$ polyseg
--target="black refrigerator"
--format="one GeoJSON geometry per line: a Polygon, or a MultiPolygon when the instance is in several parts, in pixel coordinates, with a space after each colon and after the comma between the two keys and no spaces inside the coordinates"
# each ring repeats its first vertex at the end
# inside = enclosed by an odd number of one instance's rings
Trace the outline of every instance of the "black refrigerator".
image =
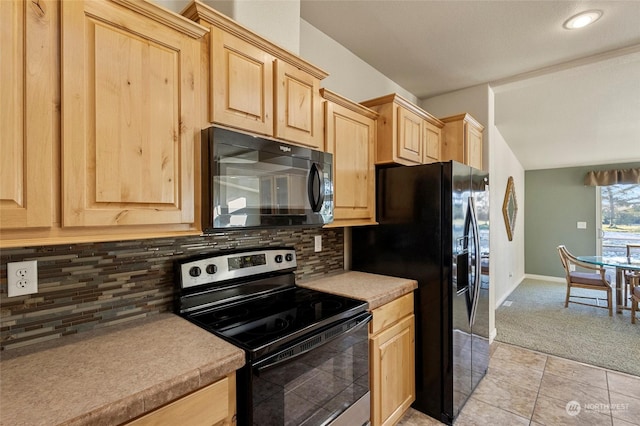
{"type": "Polygon", "coordinates": [[[377,225],[352,229],[352,270],[415,279],[419,283],[415,295],[416,337],[416,399],[412,407],[445,423],[451,424],[487,370],[489,357],[489,182],[487,173],[453,161],[415,166],[393,166],[376,169],[376,191],[377,225]]]}

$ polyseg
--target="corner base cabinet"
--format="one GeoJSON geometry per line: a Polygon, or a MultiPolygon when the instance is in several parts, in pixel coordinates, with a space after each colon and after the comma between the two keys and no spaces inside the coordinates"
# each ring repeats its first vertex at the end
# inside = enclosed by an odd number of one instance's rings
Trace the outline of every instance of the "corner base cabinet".
{"type": "Polygon", "coordinates": [[[235,372],[213,383],[125,424],[127,426],[175,425],[184,424],[187,419],[190,426],[209,426],[214,425],[218,426],[235,424],[236,405],[235,396],[235,372]]]}
{"type": "Polygon", "coordinates": [[[373,426],[396,424],[408,409],[415,398],[415,323],[413,311],[413,293],[409,293],[372,311],[373,317],[369,327],[370,357],[370,383],[372,399],[371,404],[371,420],[373,426]]]}

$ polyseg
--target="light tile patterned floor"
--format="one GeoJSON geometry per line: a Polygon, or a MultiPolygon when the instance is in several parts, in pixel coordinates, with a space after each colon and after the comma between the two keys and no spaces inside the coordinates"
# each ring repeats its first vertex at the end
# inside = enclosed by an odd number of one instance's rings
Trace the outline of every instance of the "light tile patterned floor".
{"type": "MultiPolygon", "coordinates": [[[[526,425],[536,426],[541,425],[619,426],[640,425],[640,377],[632,376],[496,342],[492,346],[492,353],[487,374],[465,405],[455,423],[456,426],[476,425],[480,426],[491,425],[499,426],[526,425]]],[[[438,421],[411,408],[399,422],[400,426],[429,426],[442,425],[438,421]]]]}

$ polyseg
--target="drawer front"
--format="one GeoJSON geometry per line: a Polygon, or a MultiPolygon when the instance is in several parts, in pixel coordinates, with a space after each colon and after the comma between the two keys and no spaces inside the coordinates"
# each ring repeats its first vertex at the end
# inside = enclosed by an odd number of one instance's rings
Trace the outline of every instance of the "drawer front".
{"type": "Polygon", "coordinates": [[[189,419],[189,426],[211,425],[215,424],[229,417],[229,405],[230,392],[229,388],[230,382],[229,377],[225,378],[164,406],[141,417],[127,424],[130,426],[140,426],[184,424],[185,419],[189,419]]]}
{"type": "Polygon", "coordinates": [[[373,317],[370,326],[370,334],[374,335],[395,323],[406,316],[413,314],[414,308],[414,301],[413,292],[401,297],[378,308],[372,311],[373,317]]]}

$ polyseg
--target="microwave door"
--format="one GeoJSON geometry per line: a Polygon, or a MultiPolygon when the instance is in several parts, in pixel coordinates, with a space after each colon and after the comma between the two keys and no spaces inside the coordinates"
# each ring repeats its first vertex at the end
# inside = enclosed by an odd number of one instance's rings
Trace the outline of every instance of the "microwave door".
{"type": "Polygon", "coordinates": [[[332,196],[327,199],[326,188],[331,187],[331,154],[226,130],[213,127],[204,132],[209,141],[211,155],[208,169],[203,164],[203,172],[207,173],[208,181],[203,180],[203,191],[210,201],[210,207],[203,207],[203,219],[213,222],[204,228],[306,226],[320,226],[327,222],[327,217],[332,218],[333,209],[332,196]]]}

